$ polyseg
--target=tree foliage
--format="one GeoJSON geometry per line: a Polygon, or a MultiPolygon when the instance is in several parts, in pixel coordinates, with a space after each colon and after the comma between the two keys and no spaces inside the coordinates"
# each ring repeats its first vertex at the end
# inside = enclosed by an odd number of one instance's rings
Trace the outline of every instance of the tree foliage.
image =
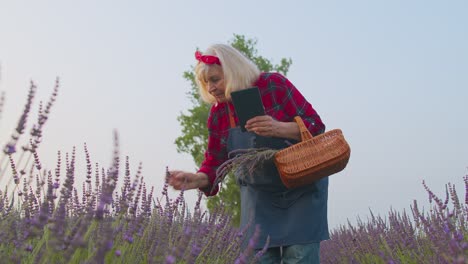
{"type": "MultiPolygon", "coordinates": [[[[175,142],[178,153],[189,153],[193,158],[198,167],[203,161],[208,139],[208,132],[206,124],[209,112],[211,106],[201,100],[195,80],[194,68],[192,66],[191,70],[183,72],[183,77],[190,83],[191,87],[188,96],[192,103],[192,107],[188,110],[188,114],[182,113],[178,116],[178,120],[182,128],[182,135],[177,138],[175,142]]],[[[234,38],[228,42],[256,64],[262,72],[268,72],[275,71],[286,75],[292,62],[289,58],[282,58],[279,64],[274,64],[268,59],[259,55],[256,47],[257,43],[256,39],[247,38],[243,35],[234,34],[234,38]]],[[[207,206],[210,211],[221,205],[233,216],[233,223],[237,225],[240,223],[240,191],[232,174],[229,174],[226,178],[221,189],[217,196],[207,198],[207,206]]]]}

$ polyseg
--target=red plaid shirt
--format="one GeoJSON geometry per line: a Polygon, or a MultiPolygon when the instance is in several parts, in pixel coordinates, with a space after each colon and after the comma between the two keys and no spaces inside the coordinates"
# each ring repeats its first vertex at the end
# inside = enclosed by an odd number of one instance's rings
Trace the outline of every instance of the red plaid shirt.
{"type": "MultiPolygon", "coordinates": [[[[279,121],[286,122],[292,122],[295,116],[301,116],[305,124],[313,135],[322,134],[325,130],[325,126],[322,122],[319,116],[312,106],[287,78],[278,73],[262,73],[254,85],[258,87],[261,95],[266,114],[271,116],[279,121]]],[[[211,108],[207,124],[209,132],[208,145],[207,149],[205,153],[205,158],[201,165],[199,171],[207,174],[211,185],[209,188],[202,190],[208,196],[215,195],[218,191],[218,186],[212,189],[212,185],[216,177],[216,169],[228,158],[227,147],[227,142],[230,126],[228,106],[233,116],[237,126],[238,120],[232,102],[224,102],[213,105],[211,108]]]]}

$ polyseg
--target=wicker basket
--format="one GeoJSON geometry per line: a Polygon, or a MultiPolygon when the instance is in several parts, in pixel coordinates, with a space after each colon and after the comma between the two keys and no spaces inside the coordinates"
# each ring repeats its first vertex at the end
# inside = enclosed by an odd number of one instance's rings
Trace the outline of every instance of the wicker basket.
{"type": "Polygon", "coordinates": [[[278,151],[275,155],[274,161],[279,172],[282,181],[286,187],[293,188],[305,185],[310,184],[322,178],[339,172],[345,168],[350,157],[350,148],[343,135],[341,129],[335,129],[314,137],[312,135],[305,126],[301,118],[296,115],[295,120],[299,127],[301,134],[302,141],[285,149],[278,151]]]}

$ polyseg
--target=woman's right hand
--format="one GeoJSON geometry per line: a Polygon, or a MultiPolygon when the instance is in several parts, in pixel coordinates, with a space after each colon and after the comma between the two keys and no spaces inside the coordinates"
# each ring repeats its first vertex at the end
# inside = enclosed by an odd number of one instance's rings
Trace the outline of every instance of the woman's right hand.
{"type": "Polygon", "coordinates": [[[188,190],[193,189],[204,188],[208,187],[209,183],[208,176],[203,173],[193,173],[181,171],[169,171],[169,176],[168,183],[176,190],[188,190]]]}

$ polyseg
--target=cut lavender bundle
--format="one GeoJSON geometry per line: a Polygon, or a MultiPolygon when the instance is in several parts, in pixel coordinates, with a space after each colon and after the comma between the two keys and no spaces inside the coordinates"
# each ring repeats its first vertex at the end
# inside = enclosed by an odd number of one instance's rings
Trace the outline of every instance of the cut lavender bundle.
{"type": "Polygon", "coordinates": [[[252,176],[254,171],[258,168],[261,168],[265,162],[272,161],[275,154],[278,150],[265,148],[252,149],[241,149],[233,151],[228,154],[228,159],[217,168],[216,173],[216,177],[214,186],[222,182],[227,174],[232,171],[239,172],[239,175],[243,175],[243,177],[252,176]]]}

